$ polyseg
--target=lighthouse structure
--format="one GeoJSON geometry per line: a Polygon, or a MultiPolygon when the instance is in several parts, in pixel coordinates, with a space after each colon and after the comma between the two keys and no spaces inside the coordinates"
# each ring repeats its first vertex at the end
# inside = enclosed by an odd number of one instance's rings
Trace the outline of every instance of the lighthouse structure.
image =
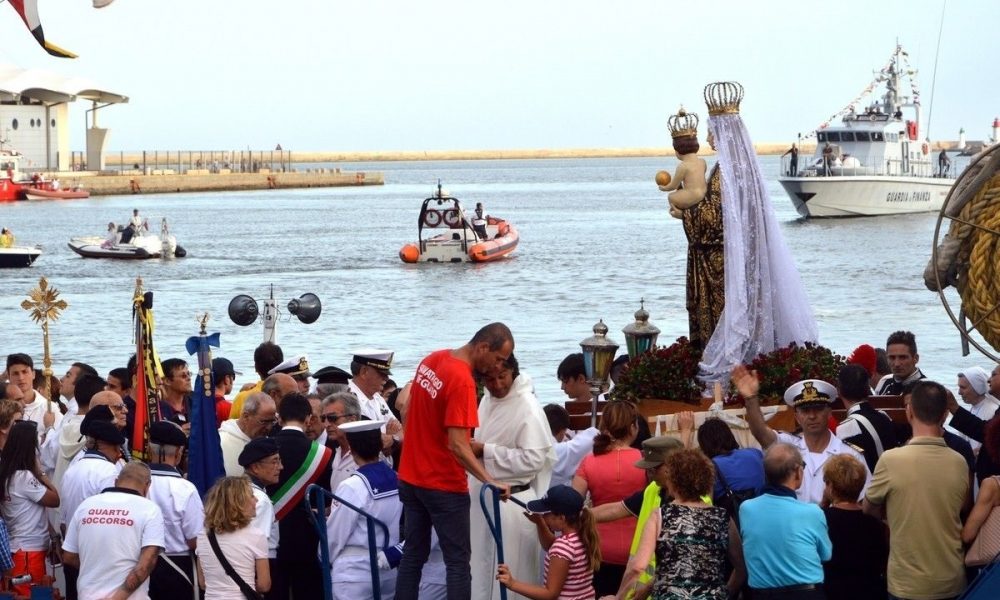
{"type": "Polygon", "coordinates": [[[960,128],[958,141],[957,148],[960,152],[966,148],[966,134],[964,128],[960,128]]]}

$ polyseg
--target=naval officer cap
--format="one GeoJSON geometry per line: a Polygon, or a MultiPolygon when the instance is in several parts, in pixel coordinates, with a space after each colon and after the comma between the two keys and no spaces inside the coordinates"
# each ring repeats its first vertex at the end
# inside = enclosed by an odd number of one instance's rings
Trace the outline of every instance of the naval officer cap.
{"type": "Polygon", "coordinates": [[[351,374],[346,371],[335,366],[326,366],[315,372],[313,376],[318,384],[347,384],[349,379],[351,379],[351,374]]]}
{"type": "Polygon", "coordinates": [[[278,373],[285,373],[297,379],[306,378],[312,375],[310,374],[307,356],[303,355],[288,359],[271,369],[267,374],[272,375],[278,373]]]}
{"type": "Polygon", "coordinates": [[[837,397],[837,391],[835,387],[827,382],[821,380],[811,379],[797,382],[788,388],[784,395],[784,400],[791,408],[798,408],[806,406],[829,406],[837,397]]]}
{"type": "Polygon", "coordinates": [[[277,442],[272,438],[263,437],[253,439],[245,445],[238,457],[238,464],[245,468],[261,460],[278,454],[279,450],[277,442]]]}
{"type": "Polygon", "coordinates": [[[189,444],[187,437],[178,425],[169,421],[158,421],[150,424],[149,435],[149,439],[151,443],[161,445],[181,447],[185,447],[189,444]]]}
{"type": "Polygon", "coordinates": [[[384,350],[366,348],[355,351],[353,355],[353,362],[366,366],[371,367],[386,375],[391,375],[391,369],[394,353],[390,351],[384,350]]]}

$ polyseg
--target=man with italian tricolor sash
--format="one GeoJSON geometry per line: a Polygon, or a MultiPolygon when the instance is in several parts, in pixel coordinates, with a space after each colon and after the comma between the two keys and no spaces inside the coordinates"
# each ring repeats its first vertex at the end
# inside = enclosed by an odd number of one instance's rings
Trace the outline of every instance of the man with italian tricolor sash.
{"type": "Polygon", "coordinates": [[[323,598],[322,575],[318,558],[319,537],[310,519],[305,495],[309,485],[315,483],[329,490],[332,453],[328,448],[308,439],[305,434],[315,418],[309,400],[301,394],[291,393],[281,399],[278,414],[283,428],[276,436],[282,467],[278,483],[267,487],[279,526],[279,541],[276,558],[272,563],[272,588],[268,598],[278,600],[289,598],[323,598]]]}

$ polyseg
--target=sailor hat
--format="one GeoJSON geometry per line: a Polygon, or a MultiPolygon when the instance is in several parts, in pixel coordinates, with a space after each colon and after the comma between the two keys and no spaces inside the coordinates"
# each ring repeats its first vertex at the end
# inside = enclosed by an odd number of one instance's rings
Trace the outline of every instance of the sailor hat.
{"type": "Polygon", "coordinates": [[[358,350],[353,353],[353,361],[361,365],[369,366],[377,370],[386,375],[391,375],[391,369],[394,353],[386,350],[372,349],[367,348],[358,350]]]}
{"type": "Polygon", "coordinates": [[[126,438],[114,424],[110,422],[101,420],[94,420],[87,428],[86,435],[97,440],[117,445],[123,444],[126,438]]]}
{"type": "Polygon", "coordinates": [[[797,382],[788,388],[784,395],[784,400],[790,407],[795,408],[817,404],[828,405],[834,401],[837,397],[837,391],[834,386],[822,380],[811,379],[797,382]]]}
{"type": "Polygon", "coordinates": [[[346,371],[335,366],[325,366],[313,374],[318,384],[347,384],[349,379],[351,379],[351,374],[346,371]]]}
{"type": "Polygon", "coordinates": [[[155,444],[181,447],[185,447],[189,444],[187,437],[177,424],[169,421],[158,421],[150,424],[149,435],[150,442],[155,444]]]}
{"type": "Polygon", "coordinates": [[[92,424],[98,421],[111,422],[115,419],[108,405],[98,405],[88,410],[80,424],[80,433],[85,436],[90,436],[89,429],[92,424]]]}
{"type": "Polygon", "coordinates": [[[355,434],[378,430],[379,432],[386,422],[381,421],[365,420],[360,421],[350,422],[338,426],[338,430],[346,434],[355,434]]]}
{"type": "Polygon", "coordinates": [[[264,437],[253,439],[246,444],[238,457],[238,464],[245,468],[261,460],[280,453],[277,441],[272,438],[264,437]]]}
{"type": "Polygon", "coordinates": [[[267,374],[272,375],[278,373],[284,373],[297,378],[303,378],[311,376],[306,355],[302,355],[288,359],[271,369],[267,374]]]}

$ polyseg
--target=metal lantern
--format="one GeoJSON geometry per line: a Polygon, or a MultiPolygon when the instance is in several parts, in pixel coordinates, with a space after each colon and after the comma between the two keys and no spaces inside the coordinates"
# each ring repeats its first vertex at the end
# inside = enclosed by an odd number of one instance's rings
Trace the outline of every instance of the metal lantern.
{"type": "Polygon", "coordinates": [[[616,355],[619,345],[607,338],[608,328],[601,319],[593,328],[594,335],[584,340],[580,343],[583,353],[585,371],[587,380],[590,385],[592,397],[592,426],[596,426],[598,410],[598,398],[604,386],[609,380],[610,371],[616,355]]]}
{"type": "Polygon", "coordinates": [[[634,313],[635,322],[628,325],[622,330],[626,339],[626,343],[629,359],[633,360],[638,356],[649,351],[655,346],[660,330],[659,328],[649,322],[649,312],[644,309],[644,299],[640,299],[640,309],[634,313]]]}

